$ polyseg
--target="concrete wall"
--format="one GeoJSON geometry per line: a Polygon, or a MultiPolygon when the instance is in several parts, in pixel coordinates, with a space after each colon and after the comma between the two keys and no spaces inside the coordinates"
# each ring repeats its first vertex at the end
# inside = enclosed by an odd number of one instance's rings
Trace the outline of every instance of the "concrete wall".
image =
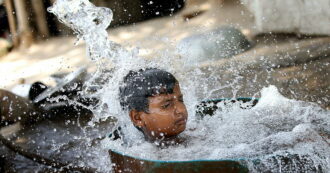
{"type": "Polygon", "coordinates": [[[290,32],[306,34],[326,35],[330,35],[330,0],[241,0],[242,3],[254,14],[255,18],[255,23],[257,27],[260,32],[290,32]]]}

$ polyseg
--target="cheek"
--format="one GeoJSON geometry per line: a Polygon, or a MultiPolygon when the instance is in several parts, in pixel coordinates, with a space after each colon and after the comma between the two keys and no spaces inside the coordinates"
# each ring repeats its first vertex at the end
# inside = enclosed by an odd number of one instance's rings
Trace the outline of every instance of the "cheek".
{"type": "Polygon", "coordinates": [[[167,115],[160,115],[156,117],[154,117],[149,119],[148,122],[147,126],[149,126],[149,129],[155,131],[159,131],[168,130],[172,128],[173,128],[174,124],[174,120],[171,116],[167,115]]]}

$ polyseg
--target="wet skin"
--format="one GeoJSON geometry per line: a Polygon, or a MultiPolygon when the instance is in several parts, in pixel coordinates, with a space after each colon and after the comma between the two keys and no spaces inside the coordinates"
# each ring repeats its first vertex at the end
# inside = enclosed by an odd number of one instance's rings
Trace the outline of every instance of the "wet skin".
{"type": "Polygon", "coordinates": [[[140,127],[144,133],[145,137],[149,140],[153,141],[154,140],[176,136],[185,130],[188,116],[187,110],[185,105],[183,101],[183,97],[180,90],[179,84],[176,84],[172,94],[162,94],[154,96],[148,98],[149,102],[149,111],[147,112],[131,110],[130,115],[131,119],[135,126],[140,127]]]}

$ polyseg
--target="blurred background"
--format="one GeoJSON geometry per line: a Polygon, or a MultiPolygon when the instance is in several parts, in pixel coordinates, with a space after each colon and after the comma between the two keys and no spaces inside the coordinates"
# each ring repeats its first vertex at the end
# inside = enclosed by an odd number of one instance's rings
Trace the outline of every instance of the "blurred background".
{"type": "MultiPolygon", "coordinates": [[[[59,22],[53,14],[47,12],[47,8],[51,6],[56,0],[34,0],[28,1],[0,0],[1,30],[1,37],[10,41],[13,45],[15,47],[21,46],[28,47],[36,41],[42,40],[51,37],[72,35],[72,31],[67,27],[59,22]]],[[[91,2],[97,6],[101,6],[110,8],[113,10],[114,16],[111,27],[119,27],[117,26],[132,24],[157,17],[170,16],[184,7],[184,0],[172,0],[164,2],[159,0],[154,1],[140,0],[128,1],[130,0],[113,0],[109,1],[103,0],[92,0],[91,2]]]]}
{"type": "MultiPolygon", "coordinates": [[[[212,59],[212,63],[221,66],[223,60],[231,57],[253,62],[266,65],[258,70],[254,69],[245,75],[260,74],[267,73],[266,77],[258,78],[259,87],[249,93],[258,92],[264,85],[275,84],[287,97],[316,102],[329,109],[329,100],[330,82],[329,71],[330,23],[329,0],[306,1],[300,0],[287,1],[283,0],[266,1],[252,0],[141,0],[91,0],[92,4],[111,8],[114,14],[113,20],[108,30],[110,39],[129,49],[139,47],[139,55],[148,58],[152,58],[160,56],[166,52],[171,55],[186,58],[200,65],[212,59]],[[221,49],[226,46],[235,47],[235,43],[244,43],[240,50],[221,49]],[[230,39],[229,44],[218,43],[223,38],[230,39]],[[205,35],[210,35],[215,39],[204,38],[205,35]],[[218,51],[229,52],[223,54],[218,51]],[[265,58],[270,60],[259,60],[265,58]]],[[[76,39],[72,31],[57,20],[55,16],[47,12],[47,8],[51,6],[55,0],[0,0],[0,88],[11,89],[18,84],[31,83],[35,81],[41,81],[47,84],[52,84],[51,74],[69,72],[90,61],[86,56],[84,43],[80,42],[75,45],[76,39]]]]}

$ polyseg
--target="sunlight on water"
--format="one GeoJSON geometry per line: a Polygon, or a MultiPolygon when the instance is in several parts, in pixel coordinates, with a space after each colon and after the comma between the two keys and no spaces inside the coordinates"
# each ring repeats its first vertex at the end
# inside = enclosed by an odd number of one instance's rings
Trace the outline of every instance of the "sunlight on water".
{"type": "MultiPolygon", "coordinates": [[[[77,34],[79,40],[85,41],[87,53],[91,59],[98,65],[98,70],[86,85],[86,94],[90,94],[87,89],[92,85],[100,85],[95,79],[101,76],[110,76],[93,95],[98,97],[101,101],[98,107],[93,110],[95,117],[89,124],[89,128],[93,128],[94,123],[111,116],[117,118],[117,126],[122,126],[130,147],[123,146],[121,141],[111,141],[107,138],[102,141],[102,146],[95,146],[100,148],[81,146],[82,150],[87,148],[94,151],[95,157],[85,164],[96,167],[101,171],[109,171],[110,165],[107,150],[111,148],[131,155],[148,159],[169,160],[182,160],[244,158],[250,161],[246,163],[251,170],[268,169],[280,169],[285,170],[285,163],[281,164],[281,156],[292,156],[291,160],[296,162],[296,169],[307,170],[330,171],[330,151],[329,140],[321,134],[330,134],[330,112],[314,104],[285,98],[278,92],[276,87],[272,86],[264,88],[261,92],[261,97],[258,104],[250,109],[241,109],[235,104],[230,108],[220,109],[214,116],[206,117],[202,120],[195,119],[195,107],[199,100],[213,97],[213,93],[226,87],[233,88],[233,98],[237,88],[242,86],[237,86],[240,76],[234,77],[228,85],[220,85],[216,74],[211,74],[206,79],[204,73],[198,68],[184,68],[187,60],[172,56],[168,56],[165,52],[163,56],[148,60],[138,57],[136,51],[131,52],[110,41],[106,30],[112,19],[112,13],[110,9],[95,6],[86,0],[58,0],[49,11],[54,13],[63,23],[71,27],[77,34]],[[167,70],[177,77],[183,90],[184,100],[188,109],[189,117],[186,131],[179,135],[186,139],[186,144],[160,149],[151,143],[145,142],[141,134],[131,124],[127,113],[121,110],[118,99],[118,89],[124,76],[131,70],[135,70],[147,67],[155,67],[167,70]],[[303,166],[297,163],[304,159],[310,163],[303,166]],[[105,74],[105,68],[110,68],[105,74]]],[[[237,69],[233,68],[232,74],[238,73],[237,69]]],[[[221,102],[218,106],[223,106],[221,102]]]]}

